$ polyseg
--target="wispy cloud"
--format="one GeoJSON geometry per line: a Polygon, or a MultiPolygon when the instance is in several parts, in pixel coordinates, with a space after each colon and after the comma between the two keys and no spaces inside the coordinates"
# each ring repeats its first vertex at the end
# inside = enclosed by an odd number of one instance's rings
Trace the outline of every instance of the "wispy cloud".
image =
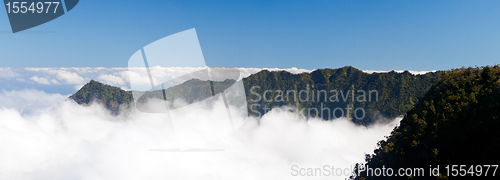
{"type": "Polygon", "coordinates": [[[8,68],[4,68],[0,67],[0,78],[8,78],[17,77],[21,75],[15,72],[10,68],[6,67],[8,68]]]}
{"type": "Polygon", "coordinates": [[[48,79],[43,77],[34,76],[30,78],[31,80],[37,83],[45,85],[50,85],[51,83],[48,79]]]}

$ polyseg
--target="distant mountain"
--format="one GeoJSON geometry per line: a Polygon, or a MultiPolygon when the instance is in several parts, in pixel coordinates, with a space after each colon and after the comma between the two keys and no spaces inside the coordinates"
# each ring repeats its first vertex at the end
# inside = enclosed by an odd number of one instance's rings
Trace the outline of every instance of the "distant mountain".
{"type": "MultiPolygon", "coordinates": [[[[426,179],[430,179],[429,166],[435,167],[440,166],[440,179],[454,178],[452,168],[469,177],[478,176],[484,177],[487,167],[481,165],[498,165],[500,158],[498,154],[500,147],[500,66],[480,68],[462,68],[444,72],[439,75],[437,81],[430,89],[406,115],[399,125],[386,140],[380,141],[374,155],[366,155],[367,167],[374,168],[392,168],[396,170],[400,168],[424,168],[426,179]],[[462,164],[463,168],[466,173],[459,169],[462,164]],[[445,167],[450,165],[448,172],[445,167]],[[477,165],[483,166],[478,168],[477,165]],[[451,165],[459,165],[454,167],[451,165]]],[[[362,176],[355,179],[409,179],[409,177],[378,177],[361,173],[362,176]]],[[[491,178],[496,167],[491,167],[487,176],[491,178]]],[[[437,176],[431,179],[438,179],[437,176]]]]}
{"type": "Polygon", "coordinates": [[[90,82],[85,85],[78,91],[74,94],[69,97],[79,104],[83,104],[87,105],[95,101],[102,103],[105,107],[114,113],[118,113],[120,109],[120,106],[128,106],[131,101],[132,103],[132,95],[131,91],[125,91],[120,88],[109,85],[103,84],[95,80],[91,80],[90,82]]]}
{"type": "MultiPolygon", "coordinates": [[[[248,103],[248,111],[251,116],[263,115],[271,108],[286,105],[298,105],[299,109],[311,110],[308,115],[326,118],[346,116],[352,117],[354,122],[358,124],[369,125],[376,119],[383,117],[392,118],[405,114],[430,87],[437,76],[438,72],[421,75],[414,75],[406,71],[402,73],[391,72],[387,73],[378,73],[368,74],[352,67],[344,67],[337,69],[319,69],[310,73],[294,74],[285,71],[271,72],[264,70],[243,79],[248,103]],[[329,108],[328,116],[326,111],[321,109],[329,108]],[[358,108],[363,110],[354,111],[358,108]],[[364,117],[359,119],[354,117],[364,117]]],[[[114,112],[118,111],[119,104],[127,104],[132,102],[132,92],[107,85],[92,80],[75,94],[70,97],[80,104],[87,104],[95,99],[103,103],[106,107],[114,112]]],[[[191,80],[180,85],[166,90],[167,98],[181,97],[191,102],[209,95],[207,90],[208,86],[207,81],[191,80]]],[[[163,92],[159,91],[150,92],[144,97],[159,97],[163,92]]],[[[233,83],[226,80],[219,87],[224,87],[233,83]]]]}
{"type": "MultiPolygon", "coordinates": [[[[264,114],[266,107],[273,107],[282,106],[287,104],[294,105],[299,102],[300,109],[311,110],[311,116],[317,115],[325,119],[329,119],[326,110],[321,115],[321,110],[326,107],[330,108],[330,117],[334,116],[333,111],[335,111],[335,117],[341,117],[342,111],[333,109],[342,107],[344,116],[352,117],[354,122],[358,124],[369,125],[376,119],[380,119],[381,117],[392,118],[402,115],[407,112],[430,87],[437,76],[438,72],[421,75],[413,75],[407,71],[400,73],[393,71],[386,73],[378,73],[368,74],[349,66],[337,69],[322,69],[316,70],[310,73],[294,74],[284,71],[272,72],[264,70],[250,76],[244,79],[244,83],[249,104],[249,113],[252,115],[264,114]],[[310,89],[309,101],[301,101],[291,90],[298,92],[302,90],[310,89]],[[355,115],[354,113],[355,108],[361,108],[365,111],[364,115],[360,109],[355,115]],[[262,99],[266,90],[266,100],[273,100],[270,102],[262,99]],[[346,107],[352,108],[348,115],[346,107]],[[259,99],[259,95],[261,100],[257,102],[250,101],[259,99]],[[281,101],[279,96],[283,96],[285,100],[281,101]],[[354,117],[364,117],[361,120],[354,117]],[[318,115],[316,112],[313,108],[318,109],[318,115]],[[260,104],[256,107],[254,104],[260,104]],[[312,93],[314,90],[314,98],[312,93]],[[338,97],[334,97],[337,93],[338,97]],[[258,110],[257,114],[254,110],[258,110]],[[361,95],[365,93],[364,97],[361,95]]],[[[307,100],[303,96],[302,100],[307,100]]]]}

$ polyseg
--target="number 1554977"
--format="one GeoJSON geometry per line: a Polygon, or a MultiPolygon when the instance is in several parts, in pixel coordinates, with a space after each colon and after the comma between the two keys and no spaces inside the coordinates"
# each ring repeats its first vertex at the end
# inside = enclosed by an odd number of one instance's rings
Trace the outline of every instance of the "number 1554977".
{"type": "Polygon", "coordinates": [[[60,3],[61,2],[30,2],[32,3],[26,2],[7,2],[9,3],[5,4],[7,7],[7,13],[35,13],[56,13],[56,11],[60,3]],[[53,11],[49,9],[52,9],[53,6],[53,11]]]}

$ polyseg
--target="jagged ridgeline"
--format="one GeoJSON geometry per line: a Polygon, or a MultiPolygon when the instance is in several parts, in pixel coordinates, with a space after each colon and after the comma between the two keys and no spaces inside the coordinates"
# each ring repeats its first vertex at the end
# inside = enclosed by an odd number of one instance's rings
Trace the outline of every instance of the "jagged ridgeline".
{"type": "MultiPolygon", "coordinates": [[[[346,116],[351,117],[355,123],[366,125],[381,117],[392,118],[403,114],[410,109],[427,90],[436,78],[436,73],[428,73],[424,75],[414,75],[407,72],[400,73],[394,72],[368,74],[352,67],[345,67],[337,69],[319,69],[310,73],[294,74],[285,71],[271,72],[265,70],[243,79],[248,106],[249,116],[259,116],[265,114],[270,108],[288,105],[297,106],[299,110],[303,110],[304,114],[312,116],[319,116],[325,119],[346,116]],[[314,108],[319,111],[307,111],[314,108]]],[[[70,97],[80,104],[87,104],[95,99],[99,100],[109,109],[116,113],[119,109],[119,104],[132,102],[132,93],[142,93],[140,92],[129,92],[107,85],[92,80],[75,94],[70,97]]],[[[179,85],[168,88],[165,92],[166,98],[170,100],[181,97],[189,104],[213,95],[208,81],[192,79],[179,85]]],[[[226,81],[214,81],[215,93],[221,91],[235,82],[227,79],[226,81]]],[[[144,99],[139,101],[144,101],[149,97],[163,97],[162,91],[152,91],[143,95],[144,99]]]]}
{"type": "MultiPolygon", "coordinates": [[[[119,112],[120,105],[127,107],[133,102],[132,94],[135,93],[142,94],[141,98],[138,100],[138,104],[145,103],[151,99],[157,99],[164,100],[162,99],[173,100],[182,99],[187,104],[200,101],[219,93],[231,86],[235,81],[231,79],[228,79],[224,81],[204,81],[197,79],[191,79],[180,84],[166,89],[165,91],[161,90],[157,90],[145,92],[139,91],[125,91],[117,87],[106,85],[96,81],[92,80],[73,95],[69,97],[80,104],[88,104],[94,101],[101,102],[104,106],[115,114],[119,112]]],[[[174,109],[178,107],[170,107],[174,109]]]]}
{"type": "MultiPolygon", "coordinates": [[[[465,165],[465,176],[485,176],[487,165],[498,165],[500,158],[498,154],[500,147],[500,67],[495,67],[453,69],[440,74],[436,82],[429,90],[407,114],[397,127],[386,140],[380,141],[373,155],[366,155],[367,166],[372,169],[385,167],[394,169],[394,173],[400,168],[423,168],[426,178],[431,180],[429,166],[435,167],[440,166],[439,177],[432,176],[432,179],[448,179],[447,175],[452,174],[451,165],[465,165]],[[446,165],[450,168],[447,174],[446,165]]],[[[362,172],[357,179],[408,179],[408,177],[378,177],[362,172]]],[[[495,167],[490,167],[487,177],[492,177],[495,167]]]]}
{"type": "Polygon", "coordinates": [[[249,111],[249,115],[258,116],[264,114],[269,108],[286,105],[299,106],[296,110],[301,111],[305,115],[321,117],[325,119],[330,119],[343,116],[351,117],[356,124],[368,125],[380,117],[393,118],[402,115],[407,112],[430,87],[436,78],[436,73],[429,73],[422,75],[414,75],[406,71],[402,73],[393,72],[368,74],[349,66],[337,69],[322,69],[316,70],[310,73],[294,74],[285,71],[273,72],[265,70],[244,79],[244,83],[246,91],[249,111]]]}
{"type": "MultiPolygon", "coordinates": [[[[135,93],[142,94],[136,103],[136,107],[141,110],[145,112],[152,111],[148,104],[151,100],[155,101],[160,100],[167,100],[170,102],[169,107],[171,109],[179,108],[192,103],[202,101],[222,92],[228,88],[236,82],[235,80],[231,79],[227,79],[223,81],[205,81],[198,79],[191,79],[180,84],[166,89],[156,90],[144,92],[136,91],[132,91],[135,93]],[[178,101],[176,100],[181,100],[181,103],[172,103],[178,101]]],[[[166,109],[163,109],[158,112],[162,112],[166,109]]]]}

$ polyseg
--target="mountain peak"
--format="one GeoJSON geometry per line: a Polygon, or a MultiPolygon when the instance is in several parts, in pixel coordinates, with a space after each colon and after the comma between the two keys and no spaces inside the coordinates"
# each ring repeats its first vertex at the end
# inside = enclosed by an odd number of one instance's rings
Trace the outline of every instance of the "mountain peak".
{"type": "Polygon", "coordinates": [[[104,84],[98,81],[96,81],[92,79],[91,80],[88,84],[104,84]]]}
{"type": "Polygon", "coordinates": [[[104,84],[98,81],[92,80],[86,84],[78,91],[74,94],[69,97],[79,104],[88,105],[94,101],[98,101],[102,103],[106,107],[115,113],[117,113],[119,109],[119,105],[124,104],[128,104],[132,99],[132,95],[131,91],[126,91],[120,88],[109,85],[104,84]]]}

